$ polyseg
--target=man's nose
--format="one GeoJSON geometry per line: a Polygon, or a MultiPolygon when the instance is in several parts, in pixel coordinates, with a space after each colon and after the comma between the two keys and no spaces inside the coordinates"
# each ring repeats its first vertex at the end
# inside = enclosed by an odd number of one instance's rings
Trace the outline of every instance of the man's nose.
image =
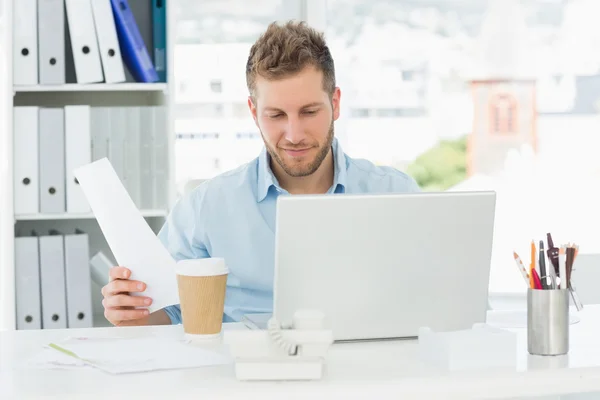
{"type": "Polygon", "coordinates": [[[289,118],[286,126],[285,139],[291,143],[296,144],[300,143],[305,137],[304,130],[301,123],[299,119],[295,118],[289,118]]]}

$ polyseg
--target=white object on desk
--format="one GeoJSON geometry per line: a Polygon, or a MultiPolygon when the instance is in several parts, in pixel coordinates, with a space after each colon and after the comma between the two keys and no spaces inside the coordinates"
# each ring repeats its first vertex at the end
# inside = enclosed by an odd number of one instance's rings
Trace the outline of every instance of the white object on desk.
{"type": "Polygon", "coordinates": [[[515,333],[505,330],[493,328],[485,324],[474,324],[473,329],[445,332],[435,332],[427,327],[420,328],[418,340],[421,360],[433,367],[448,371],[455,371],[469,369],[498,368],[510,368],[514,369],[517,363],[517,337],[515,333]]]}
{"type": "Polygon", "coordinates": [[[235,359],[235,372],[238,380],[313,380],[322,378],[326,354],[333,341],[333,331],[323,329],[324,317],[322,313],[311,311],[300,311],[295,313],[292,329],[281,329],[276,320],[270,319],[267,330],[233,331],[225,333],[224,342],[229,345],[230,352],[235,359]]]}
{"type": "MultiPolygon", "coordinates": [[[[70,357],[75,360],[70,366],[91,366],[112,374],[116,374],[202,367],[229,364],[232,360],[226,355],[189,345],[182,340],[155,337],[124,339],[115,338],[95,339],[84,337],[80,338],[71,338],[59,343],[51,343],[47,345],[56,353],[54,360],[47,351],[42,358],[51,363],[69,364],[65,361],[65,356],[70,357]]],[[[41,359],[33,359],[37,362],[41,359]]]]}

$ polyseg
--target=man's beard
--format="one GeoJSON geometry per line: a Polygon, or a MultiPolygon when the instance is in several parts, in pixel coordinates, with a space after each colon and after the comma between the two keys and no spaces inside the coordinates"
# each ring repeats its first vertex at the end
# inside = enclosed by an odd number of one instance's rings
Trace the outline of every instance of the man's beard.
{"type": "Polygon", "coordinates": [[[278,154],[276,150],[272,148],[264,139],[264,135],[261,134],[267,150],[272,159],[276,161],[279,166],[283,169],[286,174],[292,177],[303,177],[311,175],[318,170],[331,148],[334,136],[334,124],[332,120],[325,143],[320,148],[314,160],[308,164],[305,168],[300,169],[291,167],[285,164],[285,163],[278,154]]]}

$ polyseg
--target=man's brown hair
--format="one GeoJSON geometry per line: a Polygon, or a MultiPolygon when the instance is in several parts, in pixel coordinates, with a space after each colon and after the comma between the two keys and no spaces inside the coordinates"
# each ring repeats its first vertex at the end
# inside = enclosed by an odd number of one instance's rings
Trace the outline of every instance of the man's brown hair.
{"type": "Polygon", "coordinates": [[[255,97],[255,86],[256,78],[260,76],[268,80],[275,80],[284,78],[294,75],[308,66],[312,66],[323,73],[323,89],[331,96],[336,88],[334,63],[323,34],[310,27],[303,21],[289,21],[281,25],[276,22],[271,23],[266,30],[251,47],[246,67],[246,81],[251,96],[255,97]]]}

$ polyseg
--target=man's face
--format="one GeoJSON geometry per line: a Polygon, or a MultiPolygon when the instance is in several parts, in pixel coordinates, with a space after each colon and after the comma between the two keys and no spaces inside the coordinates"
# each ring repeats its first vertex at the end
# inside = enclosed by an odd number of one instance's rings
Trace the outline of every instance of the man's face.
{"type": "Polygon", "coordinates": [[[323,89],[323,73],[312,67],[307,67],[296,75],[273,81],[258,77],[256,81],[255,104],[250,97],[248,103],[255,122],[260,131],[269,154],[288,175],[295,177],[309,176],[318,169],[330,150],[334,132],[333,123],[339,116],[340,89],[336,88],[332,98],[323,89]]]}

